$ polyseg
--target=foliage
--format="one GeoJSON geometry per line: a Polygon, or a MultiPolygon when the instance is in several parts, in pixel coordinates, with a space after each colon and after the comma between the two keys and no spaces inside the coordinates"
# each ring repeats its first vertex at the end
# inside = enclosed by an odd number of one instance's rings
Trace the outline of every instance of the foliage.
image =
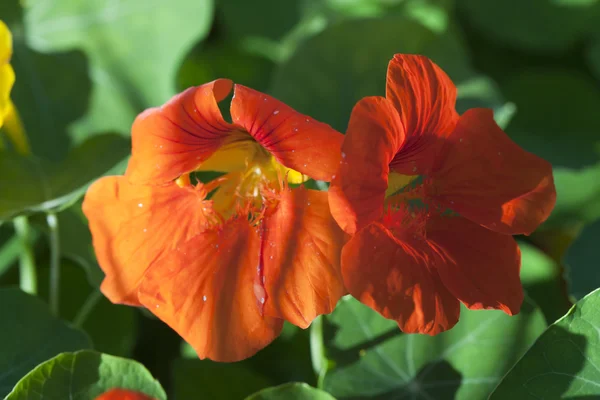
{"type": "MultiPolygon", "coordinates": [[[[600,0],[254,0],[1,0],[0,17],[13,33],[13,54],[10,62],[17,78],[10,94],[30,143],[31,154],[20,154],[0,130],[0,399],[92,399],[115,386],[138,391],[157,399],[341,399],[461,399],[592,398],[599,395],[598,350],[600,282],[595,254],[600,236],[600,28],[600,0]],[[518,144],[552,163],[558,196],[556,207],[548,220],[530,236],[517,238],[522,256],[521,280],[528,298],[519,314],[511,318],[498,311],[461,310],[461,320],[454,329],[433,337],[403,334],[396,325],[350,297],[344,297],[332,314],[317,319],[307,331],[288,324],[272,344],[252,358],[230,365],[200,359],[172,330],[143,309],[112,304],[99,291],[104,274],[95,257],[87,222],[81,211],[81,198],[90,184],[104,175],[123,173],[131,150],[129,134],[134,118],[146,108],[159,106],[180,90],[223,77],[272,95],[296,109],[344,133],[353,105],[364,96],[384,96],[386,65],[394,53],[423,53],[441,66],[458,86],[458,112],[475,107],[493,108],[495,119],[518,144]]],[[[322,190],[328,186],[312,181],[307,184],[322,190]]]]}

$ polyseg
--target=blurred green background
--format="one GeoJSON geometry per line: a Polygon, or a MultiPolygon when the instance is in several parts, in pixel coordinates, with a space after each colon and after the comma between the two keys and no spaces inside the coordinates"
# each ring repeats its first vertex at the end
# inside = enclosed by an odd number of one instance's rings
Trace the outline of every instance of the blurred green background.
{"type": "MultiPolygon", "coordinates": [[[[28,348],[36,361],[20,372],[3,373],[2,367],[21,359],[15,354],[9,364],[0,357],[0,399],[30,368],[60,352],[87,348],[140,361],[173,399],[241,399],[263,388],[291,382],[306,382],[342,399],[485,399],[546,327],[565,314],[574,303],[600,286],[600,270],[596,256],[600,243],[600,0],[29,0],[1,0],[0,17],[13,32],[16,82],[11,95],[22,117],[34,156],[21,157],[8,150],[0,155],[0,286],[19,284],[18,260],[23,248],[10,219],[28,213],[31,226],[28,235],[39,270],[39,297],[48,298],[49,233],[44,212],[58,213],[62,272],[60,317],[83,329],[90,337],[51,346],[57,351],[39,354],[34,337],[28,348]],[[400,334],[394,326],[351,299],[344,299],[334,314],[317,321],[315,328],[305,331],[287,325],[281,337],[253,358],[231,365],[199,360],[172,330],[146,312],[110,303],[97,292],[102,275],[94,257],[86,222],[80,210],[80,198],[89,183],[103,174],[122,172],[130,150],[129,131],[134,117],[145,108],[160,105],[178,91],[222,77],[273,95],[300,111],[344,131],[353,105],[363,96],[384,95],[387,63],[395,53],[426,54],[444,69],[459,87],[458,111],[473,107],[493,107],[497,121],[518,144],[553,163],[558,199],[553,215],[531,237],[518,237],[523,255],[522,279],[529,298],[520,315],[511,319],[498,312],[464,312],[456,329],[433,338],[400,334]]],[[[540,368],[540,373],[518,385],[522,392],[498,391],[494,398],[559,398],[564,395],[600,395],[600,349],[596,330],[571,332],[564,322],[545,332],[560,341],[541,352],[551,359],[546,367],[532,364],[520,376],[540,368]]],[[[290,398],[292,391],[317,399],[305,386],[295,386],[265,393],[256,398],[290,398]]],[[[0,289],[6,296],[0,318],[7,322],[10,307],[24,307],[12,289],[0,289]]],[[[19,329],[46,330],[33,317],[20,321],[19,329]]],[[[20,337],[13,323],[2,322],[14,330],[0,335],[2,345],[20,337]]],[[[600,322],[594,295],[587,298],[590,321],[600,322]]],[[[18,313],[44,313],[43,305],[32,303],[18,313]]]]}

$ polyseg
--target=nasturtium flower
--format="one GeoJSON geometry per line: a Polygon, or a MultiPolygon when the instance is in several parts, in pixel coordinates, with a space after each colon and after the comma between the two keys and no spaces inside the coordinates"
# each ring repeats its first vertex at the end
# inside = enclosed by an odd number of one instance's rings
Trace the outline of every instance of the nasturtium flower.
{"type": "MultiPolygon", "coordinates": [[[[10,62],[12,55],[12,36],[8,28],[4,22],[0,20],[0,126],[5,132],[7,136],[12,142],[16,151],[22,154],[27,154],[30,152],[28,142],[23,127],[16,109],[10,98],[10,93],[15,81],[15,74],[10,62]]],[[[0,136],[0,150],[3,145],[2,139],[0,136]]]]}
{"type": "Polygon", "coordinates": [[[500,309],[510,315],[518,313],[523,299],[523,293],[519,278],[520,252],[511,234],[529,234],[548,217],[554,205],[556,196],[550,164],[516,145],[494,122],[492,110],[470,109],[460,116],[455,110],[456,88],[447,75],[427,57],[398,54],[388,64],[386,97],[367,97],[358,102],[352,112],[342,149],[343,159],[329,190],[331,212],[344,231],[353,235],[342,250],[342,273],[345,285],[352,295],[387,318],[395,320],[404,332],[435,334],[451,328],[459,319],[460,301],[471,309],[500,309]]]}
{"type": "Polygon", "coordinates": [[[116,388],[117,389],[112,389],[104,393],[99,396],[97,396],[95,400],[154,400],[154,398],[143,393],[126,389],[116,388]]]}
{"type": "Polygon", "coordinates": [[[138,116],[132,128],[132,155],[125,176],[103,178],[91,186],[84,200],[83,209],[89,220],[98,262],[106,274],[101,289],[112,302],[144,306],[168,324],[193,346],[200,357],[221,361],[234,361],[248,357],[267,345],[280,333],[284,319],[305,329],[317,315],[331,312],[339,298],[345,293],[340,270],[341,248],[346,237],[330,214],[327,193],[308,189],[298,184],[309,178],[329,181],[340,162],[343,135],[327,125],[299,113],[273,98],[223,78],[185,91],[159,108],[150,109],[138,116]],[[234,88],[230,109],[232,123],[226,122],[218,105],[234,88]],[[198,182],[196,172],[209,170],[225,174],[207,182],[198,182]]]}

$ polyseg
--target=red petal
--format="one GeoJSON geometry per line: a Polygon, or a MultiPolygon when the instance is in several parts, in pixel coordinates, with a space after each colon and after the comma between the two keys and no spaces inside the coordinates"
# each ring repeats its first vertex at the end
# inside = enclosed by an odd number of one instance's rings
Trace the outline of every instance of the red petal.
{"type": "Polygon", "coordinates": [[[273,213],[264,218],[264,242],[265,288],[268,296],[265,306],[265,314],[284,319],[303,328],[307,328],[317,315],[331,313],[340,297],[345,294],[340,268],[340,255],[345,236],[330,215],[326,192],[313,191],[300,187],[293,190],[282,191],[280,201],[273,213]]]}
{"type": "Polygon", "coordinates": [[[203,231],[209,222],[206,215],[210,212],[210,202],[204,201],[205,193],[192,187],[180,188],[174,184],[161,187],[130,184],[126,177],[106,177],[97,181],[89,188],[83,203],[83,210],[88,219],[93,238],[93,243],[98,261],[106,276],[101,288],[103,292],[112,302],[139,305],[137,298],[137,288],[144,273],[151,264],[181,243],[203,231]]]}
{"type": "Polygon", "coordinates": [[[124,389],[112,389],[95,398],[95,400],[153,400],[153,398],[143,393],[135,391],[124,389]]]}
{"type": "Polygon", "coordinates": [[[352,112],[347,132],[342,147],[343,159],[329,189],[329,198],[332,215],[346,233],[353,234],[382,215],[385,195],[388,184],[389,164],[404,141],[404,131],[397,112],[389,101],[381,97],[369,97],[361,100],[357,103],[352,112]]]}
{"type": "Polygon", "coordinates": [[[220,231],[208,231],[179,246],[177,250],[156,262],[147,272],[140,288],[139,295],[141,303],[180,334],[196,351],[201,359],[209,358],[215,361],[232,362],[248,358],[267,345],[277,337],[282,328],[283,320],[261,316],[254,291],[254,283],[256,279],[260,245],[258,235],[243,217],[229,221],[220,231]]]}
{"type": "Polygon", "coordinates": [[[459,301],[446,289],[432,265],[436,262],[437,254],[429,248],[426,242],[409,244],[393,236],[389,230],[379,223],[373,223],[356,234],[345,246],[342,253],[342,270],[345,284],[351,294],[362,302],[387,318],[396,320],[400,328],[406,333],[424,333],[433,335],[449,329],[457,323],[460,311],[459,301]]]}
{"type": "Polygon", "coordinates": [[[393,160],[391,167],[399,173],[409,175],[421,175],[427,173],[432,167],[437,153],[440,140],[450,134],[456,123],[458,116],[455,110],[456,97],[457,89],[445,72],[429,59],[424,56],[404,54],[396,54],[388,66],[386,90],[386,96],[394,105],[398,111],[406,133],[406,141],[402,149],[393,160]]]}
{"type": "Polygon", "coordinates": [[[431,190],[430,196],[444,206],[457,212],[463,216],[492,230],[506,234],[530,234],[548,217],[555,204],[556,195],[550,163],[522,149],[509,138],[493,120],[493,111],[486,109],[470,109],[462,116],[455,130],[448,139],[444,149],[443,157],[440,161],[440,169],[433,174],[434,186],[431,190]]]}
{"type": "Polygon", "coordinates": [[[161,184],[176,179],[181,175],[195,170],[202,162],[210,157],[226,141],[234,127],[224,121],[217,103],[223,99],[231,92],[232,82],[226,79],[219,79],[197,87],[191,88],[175,96],[162,107],[147,110],[137,117],[132,127],[132,155],[127,172],[128,178],[135,183],[144,183],[161,184]]]}
{"type": "Polygon", "coordinates": [[[490,231],[464,218],[458,217],[437,217],[427,222],[427,240],[434,244],[442,252],[444,261],[437,264],[437,269],[444,284],[451,293],[472,309],[500,309],[510,315],[518,314],[523,300],[523,292],[519,276],[521,257],[519,249],[514,239],[510,236],[490,231]]]}
{"type": "Polygon", "coordinates": [[[235,85],[235,93],[231,106],[231,114],[234,123],[242,127],[283,165],[318,180],[329,181],[337,168],[340,160],[340,151],[343,135],[326,124],[317,121],[305,115],[299,113],[283,103],[267,95],[241,85],[235,85]]]}

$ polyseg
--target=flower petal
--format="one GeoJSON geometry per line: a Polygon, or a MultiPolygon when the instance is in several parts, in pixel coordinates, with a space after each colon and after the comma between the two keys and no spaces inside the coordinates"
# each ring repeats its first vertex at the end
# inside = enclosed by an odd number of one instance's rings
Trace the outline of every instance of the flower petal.
{"type": "Polygon", "coordinates": [[[340,297],[345,294],[340,268],[340,255],[345,236],[330,215],[326,192],[314,191],[300,187],[292,190],[286,189],[280,194],[281,198],[274,212],[267,214],[264,220],[263,254],[265,269],[265,289],[268,296],[265,305],[265,314],[284,319],[302,328],[307,328],[316,316],[332,312],[340,297]]]}
{"type": "Polygon", "coordinates": [[[427,221],[427,239],[442,251],[444,261],[436,264],[437,269],[444,284],[451,293],[472,309],[499,309],[510,315],[518,314],[523,300],[523,291],[519,276],[521,260],[520,251],[514,239],[510,236],[497,233],[484,228],[462,217],[438,217],[427,221]]]}
{"type": "Polygon", "coordinates": [[[174,97],[161,107],[147,110],[137,117],[132,127],[132,155],[126,174],[133,183],[141,183],[162,184],[173,180],[184,174],[194,170],[228,140],[232,140],[232,133],[236,128],[224,120],[217,104],[230,93],[233,83],[226,79],[219,79],[197,87],[190,88],[174,97]]]}
{"type": "Polygon", "coordinates": [[[125,389],[121,389],[117,388],[118,389],[112,389],[106,392],[95,398],[95,400],[153,400],[154,398],[140,392],[125,389]]]}
{"type": "Polygon", "coordinates": [[[159,258],[176,247],[179,243],[187,240],[203,231],[210,222],[207,216],[210,212],[210,202],[204,200],[205,193],[201,190],[190,187],[181,188],[174,184],[161,187],[130,184],[126,177],[112,177],[101,178],[89,188],[83,203],[83,211],[88,219],[93,238],[93,243],[98,261],[106,276],[101,288],[103,292],[112,302],[139,305],[137,298],[137,288],[147,268],[159,258]]]}
{"type": "Polygon", "coordinates": [[[403,331],[409,333],[424,333],[433,335],[449,329],[457,323],[460,311],[459,301],[445,288],[435,270],[430,267],[436,262],[437,254],[429,248],[426,242],[410,244],[393,236],[389,230],[379,223],[373,223],[356,234],[345,246],[342,252],[342,271],[345,284],[351,294],[365,304],[387,318],[395,320],[403,331]]]}
{"type": "Polygon", "coordinates": [[[351,115],[347,132],[342,147],[343,159],[329,189],[329,200],[332,214],[342,229],[349,234],[353,234],[371,222],[379,218],[383,211],[385,194],[388,187],[389,164],[404,141],[404,131],[398,115],[391,102],[381,97],[367,97],[359,101],[355,106],[351,115]]]}
{"type": "Polygon", "coordinates": [[[392,102],[399,113],[401,120],[406,132],[406,141],[402,149],[396,156],[391,165],[394,170],[404,175],[420,175],[425,174],[432,168],[440,143],[439,139],[445,137],[452,132],[458,118],[455,108],[457,89],[445,72],[429,59],[424,56],[405,54],[396,54],[388,66],[386,88],[386,97],[392,102]]]}
{"type": "Polygon", "coordinates": [[[550,163],[522,149],[509,138],[494,121],[492,109],[471,109],[462,115],[455,130],[446,142],[439,169],[433,174],[434,186],[430,196],[442,205],[455,211],[463,216],[492,230],[506,234],[530,234],[548,217],[554,206],[556,199],[556,195],[550,163]]]}
{"type": "Polygon", "coordinates": [[[140,288],[139,295],[141,303],[180,334],[194,348],[201,359],[209,358],[215,361],[232,362],[248,358],[267,345],[277,337],[282,328],[283,320],[262,315],[255,296],[254,288],[259,262],[260,244],[258,234],[248,223],[245,218],[237,218],[230,221],[219,230],[205,232],[180,245],[178,249],[155,263],[147,272],[140,288]]]}
{"type": "Polygon", "coordinates": [[[231,113],[234,124],[242,127],[262,146],[275,157],[277,161],[287,167],[318,180],[329,181],[337,168],[340,160],[340,151],[343,135],[326,124],[317,121],[294,110],[290,107],[272,97],[241,85],[235,85],[234,96],[231,105],[231,113]]]}

